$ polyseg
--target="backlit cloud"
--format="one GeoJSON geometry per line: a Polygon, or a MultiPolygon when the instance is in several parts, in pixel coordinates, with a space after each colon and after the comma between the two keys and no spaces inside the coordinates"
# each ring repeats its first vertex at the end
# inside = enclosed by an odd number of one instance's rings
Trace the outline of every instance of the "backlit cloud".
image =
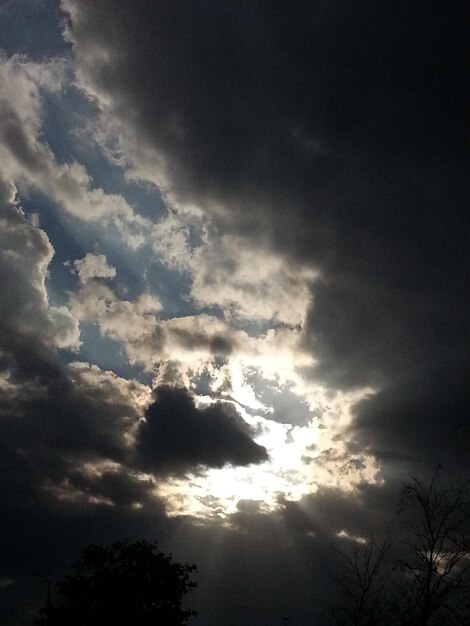
{"type": "Polygon", "coordinates": [[[427,476],[437,462],[468,475],[469,246],[468,39],[465,2],[304,2],[288,3],[115,0],[40,2],[13,0],[0,8],[0,487],[3,541],[0,588],[9,608],[0,621],[19,626],[35,602],[31,570],[53,579],[82,543],[123,536],[157,538],[179,558],[200,564],[200,625],[216,624],[224,614],[225,626],[272,623],[284,616],[299,626],[325,621],[314,595],[333,598],[324,563],[338,567],[326,546],[342,549],[360,538],[382,533],[392,520],[400,482],[409,472],[427,476]]]}

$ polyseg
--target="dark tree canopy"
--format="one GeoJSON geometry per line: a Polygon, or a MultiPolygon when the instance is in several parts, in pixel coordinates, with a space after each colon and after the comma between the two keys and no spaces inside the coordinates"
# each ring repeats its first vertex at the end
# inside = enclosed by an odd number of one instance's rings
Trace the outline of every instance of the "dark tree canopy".
{"type": "Polygon", "coordinates": [[[71,575],[57,586],[62,601],[59,606],[51,606],[43,609],[37,623],[41,625],[64,626],[102,626],[106,624],[128,626],[183,626],[195,612],[182,609],[182,597],[197,586],[191,579],[191,574],[196,571],[196,566],[174,562],[170,556],[158,551],[157,544],[144,541],[131,542],[114,542],[111,546],[90,545],[83,549],[71,575]]]}

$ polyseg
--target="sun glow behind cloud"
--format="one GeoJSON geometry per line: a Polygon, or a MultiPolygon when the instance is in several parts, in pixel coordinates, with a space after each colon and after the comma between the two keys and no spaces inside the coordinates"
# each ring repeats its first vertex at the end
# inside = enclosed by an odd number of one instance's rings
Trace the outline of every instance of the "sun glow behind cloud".
{"type": "MultiPolygon", "coordinates": [[[[240,501],[253,500],[266,510],[275,509],[283,498],[297,500],[323,486],[333,486],[348,490],[362,481],[374,482],[378,469],[372,457],[362,455],[360,459],[350,459],[343,437],[351,418],[350,407],[373,390],[368,389],[347,393],[336,393],[306,378],[300,372],[314,363],[313,356],[300,348],[302,325],[274,327],[252,334],[234,329],[229,315],[225,321],[203,314],[160,320],[162,306],[156,294],[141,294],[133,301],[118,299],[111,284],[119,277],[103,256],[89,255],[83,260],[75,260],[73,264],[79,279],[78,291],[70,295],[71,310],[81,319],[87,319],[98,325],[101,332],[120,344],[132,362],[141,364],[155,374],[154,385],[168,384],[169,379],[193,389],[198,407],[208,407],[217,400],[232,404],[254,433],[253,441],[266,448],[270,460],[245,467],[201,468],[192,475],[156,481],[155,494],[165,501],[168,514],[223,518],[235,512],[240,501]],[[276,420],[276,400],[265,401],[266,389],[275,395],[290,394],[283,421],[276,420]],[[216,356],[211,347],[217,337],[224,337],[232,347],[228,354],[216,356]],[[206,375],[206,395],[198,392],[199,378],[206,375]],[[300,416],[296,401],[304,404],[300,416]],[[141,302],[149,302],[151,306],[142,307],[141,302]]],[[[257,277],[253,275],[250,283],[252,290],[257,290],[257,277]]],[[[309,303],[300,292],[297,302],[309,303]]],[[[299,319],[305,318],[305,311],[299,311],[299,319]]],[[[299,285],[301,293],[306,286],[299,285]]]]}
{"type": "MultiPolygon", "coordinates": [[[[260,508],[267,511],[276,509],[284,499],[297,501],[321,487],[335,487],[348,491],[362,482],[376,482],[378,478],[378,467],[373,456],[363,454],[360,459],[350,460],[346,444],[342,439],[351,420],[350,407],[359,399],[369,394],[372,390],[364,390],[347,395],[330,398],[328,390],[318,385],[302,383],[288,359],[282,363],[280,374],[293,385],[295,380],[312,403],[312,416],[304,424],[295,426],[290,423],[281,423],[271,419],[274,408],[264,405],[257,397],[254,389],[247,383],[243,373],[243,365],[234,359],[230,366],[232,386],[230,397],[239,412],[256,434],[253,440],[267,449],[269,460],[260,464],[243,467],[228,466],[220,469],[209,469],[188,479],[174,479],[158,488],[158,492],[165,497],[170,515],[190,514],[200,518],[215,517],[222,519],[236,512],[241,501],[255,500],[260,508]]],[[[208,396],[198,398],[202,405],[210,403],[212,399],[208,396]]],[[[277,376],[277,369],[270,364],[267,374],[277,376]]]]}
{"type": "MultiPolygon", "coordinates": [[[[0,78],[10,85],[3,95],[7,108],[15,107],[22,125],[31,131],[30,168],[22,166],[16,154],[5,145],[3,156],[9,164],[8,177],[26,192],[31,189],[47,195],[59,219],[67,221],[69,231],[76,222],[90,229],[83,242],[83,257],[68,257],[62,264],[75,284],[61,293],[56,282],[57,269],[53,268],[46,284],[44,267],[40,272],[43,301],[57,348],[74,351],[77,362],[69,368],[96,391],[103,384],[116,388],[137,385],[148,406],[151,401],[151,388],[136,381],[123,381],[94,365],[79,362],[87,350],[85,333],[80,338],[80,326],[91,324],[101,338],[115,342],[121,359],[152,378],[155,388],[162,384],[182,385],[192,390],[198,406],[208,406],[215,402],[231,403],[253,432],[253,440],[268,451],[269,460],[245,466],[226,465],[222,469],[198,467],[185,478],[158,479],[154,493],[164,497],[169,514],[222,517],[236,511],[240,500],[254,500],[267,509],[275,509],[280,498],[299,499],[324,484],[347,489],[362,481],[375,481],[377,469],[374,459],[367,455],[351,458],[344,440],[352,404],[372,391],[367,388],[350,394],[330,391],[301,373],[315,365],[314,355],[302,345],[302,333],[311,299],[311,288],[320,275],[312,265],[287,260],[264,244],[253,247],[253,241],[242,234],[220,235],[212,226],[203,207],[173,199],[163,178],[156,181],[140,167],[142,155],[120,136],[121,148],[128,148],[127,158],[112,166],[121,168],[120,189],[111,194],[93,186],[93,176],[77,158],[63,164],[46,142],[42,127],[43,93],[59,98],[69,79],[64,61],[30,65],[19,57],[0,59],[0,78]],[[121,192],[134,176],[149,186],[149,201],[161,206],[163,198],[168,211],[165,216],[142,217],[121,192]],[[143,287],[138,293],[123,269],[132,267],[143,287]],[[61,306],[50,306],[48,292],[54,291],[61,306]],[[48,187],[37,173],[40,167],[48,176],[48,187]],[[155,274],[155,262],[169,274],[155,274]],[[112,264],[103,252],[108,248],[114,258],[112,264]],[[205,377],[205,390],[198,389],[205,377]]],[[[105,103],[95,100],[98,115],[84,122],[88,129],[72,128],[69,136],[92,142],[89,146],[99,150],[104,164],[110,157],[104,145],[117,140],[115,124],[109,124],[105,103]],[[89,124],[96,125],[94,137],[89,133],[89,124]]],[[[59,498],[80,498],[80,487],[66,482],[46,487],[59,498]]],[[[140,422],[134,422],[122,437],[130,450],[140,422]]],[[[93,466],[93,480],[98,481],[109,461],[99,460],[93,466]]],[[[86,496],[87,502],[114,504],[111,497],[86,496]]],[[[41,228],[41,218],[34,218],[30,226],[47,239],[41,228]]],[[[142,415],[145,403],[127,400],[142,415]]],[[[88,97],[86,83],[76,83],[88,97]]],[[[146,480],[145,474],[136,472],[135,480],[146,480]]],[[[48,264],[53,256],[52,243],[49,249],[48,264]]],[[[89,466],[84,475],[91,476],[89,466]]]]}
{"type": "Polygon", "coordinates": [[[324,547],[343,549],[356,539],[378,535],[393,522],[397,484],[405,471],[425,478],[438,463],[459,475],[468,475],[468,443],[462,419],[470,403],[469,363],[468,214],[468,117],[466,3],[398,3],[129,2],[125,0],[7,0],[0,7],[0,481],[4,535],[0,576],[3,624],[24,624],[43,600],[41,582],[28,581],[33,570],[51,579],[80,544],[128,536],[159,540],[164,550],[198,565],[200,586],[190,601],[205,624],[273,624],[283,615],[298,626],[326,622],[312,593],[335,602],[324,564],[340,574],[324,547]]]}

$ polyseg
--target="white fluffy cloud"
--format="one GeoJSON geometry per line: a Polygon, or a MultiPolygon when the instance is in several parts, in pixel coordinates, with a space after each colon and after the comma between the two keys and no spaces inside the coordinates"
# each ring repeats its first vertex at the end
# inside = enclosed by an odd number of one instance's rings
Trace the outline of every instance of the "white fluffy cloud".
{"type": "Polygon", "coordinates": [[[81,283],[87,283],[92,278],[114,278],[116,274],[116,269],[108,265],[105,255],[97,254],[87,253],[84,258],[75,260],[73,265],[81,283]]]}
{"type": "Polygon", "coordinates": [[[18,55],[10,57],[0,56],[0,104],[3,112],[0,121],[0,157],[4,177],[15,181],[18,186],[27,190],[31,188],[45,195],[61,209],[74,218],[104,226],[113,225],[130,247],[138,247],[142,242],[142,231],[149,227],[146,220],[135,214],[125,199],[120,194],[108,194],[100,188],[94,186],[91,178],[83,165],[76,161],[59,163],[43,136],[43,122],[44,93],[53,94],[58,98],[67,81],[67,73],[71,70],[64,59],[55,59],[42,63],[31,62],[18,55]]]}
{"type": "Polygon", "coordinates": [[[318,274],[313,268],[289,261],[261,244],[254,248],[252,240],[239,235],[220,235],[206,228],[203,216],[195,209],[187,211],[170,211],[167,217],[152,229],[153,249],[162,261],[171,268],[184,272],[191,277],[191,296],[197,307],[218,306],[228,318],[236,318],[258,322],[281,323],[294,326],[303,324],[311,298],[311,286],[318,274]],[[191,245],[194,232],[197,236],[197,244],[191,245]]]}
{"type": "Polygon", "coordinates": [[[76,317],[72,315],[69,309],[63,305],[59,307],[50,307],[48,313],[49,318],[52,324],[55,340],[55,344],[58,348],[67,349],[74,351],[78,351],[81,345],[79,323],[76,317]]]}

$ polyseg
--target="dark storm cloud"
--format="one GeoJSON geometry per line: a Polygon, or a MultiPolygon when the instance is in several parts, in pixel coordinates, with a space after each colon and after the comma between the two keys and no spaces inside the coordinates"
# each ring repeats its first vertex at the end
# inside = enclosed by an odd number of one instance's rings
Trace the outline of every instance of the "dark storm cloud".
{"type": "Polygon", "coordinates": [[[468,408],[470,404],[469,367],[467,361],[444,369],[438,368],[422,376],[414,376],[410,373],[409,377],[385,389],[382,393],[366,402],[361,403],[355,408],[358,416],[353,428],[353,434],[368,447],[372,453],[386,462],[395,460],[403,463],[407,461],[421,462],[429,466],[440,464],[445,467],[454,467],[463,475],[468,474],[468,451],[470,439],[470,421],[468,408]]]}
{"type": "MultiPolygon", "coordinates": [[[[134,144],[157,152],[165,164],[166,184],[179,200],[195,202],[213,214],[213,231],[242,233],[269,240],[278,252],[321,269],[322,279],[315,286],[304,339],[319,360],[313,374],[336,388],[375,384],[383,391],[357,406],[351,433],[356,452],[366,447],[383,461],[386,486],[362,486],[353,494],[324,489],[269,515],[244,504],[231,520],[232,529],[166,519],[161,502],[149,498],[152,485],[125,472],[124,434],[138,417],[114,388],[89,384],[78,374],[65,373],[52,342],[53,333],[35,271],[52,253],[43,236],[27,230],[16,212],[18,238],[0,258],[0,366],[13,386],[1,387],[0,496],[2,503],[1,553],[5,576],[64,570],[83,544],[116,537],[174,536],[161,547],[180,550],[177,557],[200,565],[199,623],[205,625],[222,615],[226,625],[275,623],[284,614],[295,624],[312,624],[318,611],[312,596],[331,597],[325,570],[325,540],[340,545],[336,532],[364,535],[382,530],[393,516],[398,486],[386,472],[410,461],[456,463],[463,473],[467,467],[468,399],[469,293],[468,128],[465,116],[468,100],[467,3],[438,1],[356,2],[196,2],[99,0],[87,4],[64,0],[63,7],[72,7],[71,24],[80,79],[110,100],[111,113],[135,134],[134,144]],[[61,502],[53,490],[64,481],[87,497],[112,501],[114,506],[86,504],[83,500],[61,502]],[[120,470],[92,474],[76,464],[104,458],[123,463],[120,470]],[[18,250],[29,250],[22,265],[18,250]]],[[[182,473],[202,467],[261,462],[266,454],[227,403],[198,410],[184,390],[162,390],[138,430],[136,462],[160,473],[182,473]]],[[[31,157],[29,140],[11,115],[7,120],[11,144],[24,164],[43,170],[31,157]]],[[[224,339],[211,344],[214,354],[228,355],[231,346],[224,339]]]]}
{"type": "MultiPolygon", "coordinates": [[[[112,101],[111,109],[135,139],[164,158],[166,183],[178,199],[198,202],[214,215],[213,228],[267,237],[279,252],[320,268],[322,280],[313,287],[313,303],[306,323],[305,340],[318,361],[312,373],[334,387],[375,386],[389,391],[359,409],[365,413],[360,426],[381,421],[382,407],[404,406],[408,378],[424,378],[437,368],[445,380],[469,355],[469,162],[467,117],[469,89],[466,2],[451,2],[248,2],[242,3],[140,2],[133,4],[103,0],[85,5],[67,0],[63,7],[72,7],[72,39],[83,83],[112,101]],[[89,49],[100,50],[99,59],[86,57],[89,49]]],[[[454,421],[451,417],[432,423],[436,432],[434,454],[454,421]]],[[[424,425],[427,409],[413,405],[424,425]]],[[[379,425],[365,436],[367,440],[380,432],[379,425]]],[[[442,394],[458,393],[454,385],[442,394]]],[[[399,431],[401,421],[389,427],[399,431]]]]}
{"type": "Polygon", "coordinates": [[[70,473],[69,478],[70,484],[80,490],[81,492],[98,498],[105,499],[114,504],[124,506],[151,504],[153,498],[149,491],[156,486],[151,479],[140,480],[130,475],[127,469],[121,469],[117,471],[105,471],[101,475],[93,474],[87,474],[82,471],[75,471],[70,473]]]}
{"type": "Polygon", "coordinates": [[[268,459],[266,449],[253,441],[250,427],[237,412],[233,405],[219,402],[203,408],[196,407],[193,399],[185,389],[163,386],[156,389],[156,401],[146,410],[145,421],[140,425],[137,438],[137,462],[156,473],[171,474],[183,473],[205,467],[222,467],[227,464],[236,465],[245,465],[262,462],[268,459]]]}
{"type": "Polygon", "coordinates": [[[60,370],[61,381],[52,380],[46,386],[36,386],[31,382],[16,390],[10,399],[4,403],[2,416],[6,417],[1,426],[5,431],[4,438],[13,445],[17,445],[38,461],[42,459],[47,465],[56,455],[74,458],[89,459],[100,457],[121,461],[126,459],[125,432],[139,419],[139,413],[118,389],[102,389],[99,384],[89,385],[73,372],[69,374],[60,370]],[[14,419],[8,420],[9,414],[14,419]]]}

